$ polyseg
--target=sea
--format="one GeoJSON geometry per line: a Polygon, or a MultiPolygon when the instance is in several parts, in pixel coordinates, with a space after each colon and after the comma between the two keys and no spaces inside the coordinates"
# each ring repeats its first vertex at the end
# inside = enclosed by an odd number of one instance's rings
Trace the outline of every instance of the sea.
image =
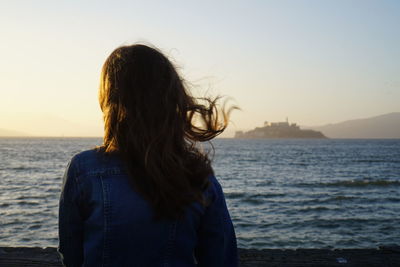
{"type": "MultiPolygon", "coordinates": [[[[203,145],[213,159],[213,167],[217,178],[222,185],[237,237],[238,247],[245,248],[374,248],[380,246],[400,245],[400,140],[371,140],[319,139],[302,140],[298,139],[262,140],[217,139],[212,142],[214,153],[209,144],[203,145]]],[[[69,160],[74,154],[101,144],[101,138],[0,138],[0,246],[34,246],[45,247],[58,245],[57,231],[58,203],[63,173],[69,160]]]]}

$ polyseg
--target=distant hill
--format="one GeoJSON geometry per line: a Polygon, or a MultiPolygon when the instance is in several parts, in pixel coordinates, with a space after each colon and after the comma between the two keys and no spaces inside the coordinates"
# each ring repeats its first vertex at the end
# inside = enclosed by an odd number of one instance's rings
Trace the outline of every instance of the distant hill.
{"type": "Polygon", "coordinates": [[[321,131],[325,135],[330,138],[400,138],[400,112],[391,113],[369,118],[350,120],[338,123],[332,124],[316,127],[307,127],[314,130],[321,131]]]}
{"type": "MultiPolygon", "coordinates": [[[[7,131],[4,135],[0,129],[0,136],[16,136],[57,137],[89,137],[102,136],[103,132],[103,124],[100,116],[96,119],[84,123],[80,123],[68,120],[61,117],[47,114],[33,113],[29,114],[25,113],[15,113],[17,114],[12,114],[13,120],[12,119],[13,130],[9,129],[5,130],[7,131]]],[[[3,123],[0,119],[0,127],[8,125],[5,119],[3,123]]]]}
{"type": "Polygon", "coordinates": [[[23,136],[30,136],[29,134],[22,132],[6,129],[4,129],[0,128],[0,136],[6,137],[23,136]]]}

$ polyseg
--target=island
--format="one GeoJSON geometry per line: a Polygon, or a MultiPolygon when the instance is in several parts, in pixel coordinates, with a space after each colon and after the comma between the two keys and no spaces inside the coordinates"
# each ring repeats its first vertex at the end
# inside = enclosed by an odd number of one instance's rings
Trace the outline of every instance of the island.
{"type": "Polygon", "coordinates": [[[263,127],[257,127],[254,129],[246,132],[240,131],[236,131],[234,138],[245,139],[278,139],[301,138],[320,138],[318,139],[328,138],[324,134],[318,131],[306,129],[306,130],[302,129],[295,123],[289,123],[288,117],[285,122],[271,122],[265,121],[263,127]]]}

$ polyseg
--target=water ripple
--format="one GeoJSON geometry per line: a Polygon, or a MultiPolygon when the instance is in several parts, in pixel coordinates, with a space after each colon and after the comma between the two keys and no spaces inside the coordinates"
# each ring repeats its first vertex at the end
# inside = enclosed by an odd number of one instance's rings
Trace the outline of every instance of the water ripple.
{"type": "MultiPolygon", "coordinates": [[[[237,234],[239,247],[248,248],[324,248],[375,247],[380,244],[398,243],[400,239],[400,225],[397,218],[400,213],[400,140],[239,140],[217,139],[214,143],[216,153],[213,163],[214,170],[223,187],[230,212],[237,234]]],[[[100,138],[0,138],[0,246],[57,246],[57,226],[58,202],[64,168],[73,154],[100,144],[100,138]]]]}

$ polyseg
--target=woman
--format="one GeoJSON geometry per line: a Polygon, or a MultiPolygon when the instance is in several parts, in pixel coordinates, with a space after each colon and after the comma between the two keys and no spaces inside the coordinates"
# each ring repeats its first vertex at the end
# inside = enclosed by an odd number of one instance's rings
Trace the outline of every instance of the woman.
{"type": "Polygon", "coordinates": [[[237,266],[237,251],[235,234],[221,187],[214,176],[208,157],[196,148],[195,143],[210,140],[226,129],[230,110],[219,113],[215,100],[201,99],[202,103],[188,94],[183,81],[170,61],[158,50],[141,44],[119,47],[108,57],[102,69],[99,99],[104,116],[105,133],[102,147],[79,153],[72,158],[65,172],[59,212],[59,251],[65,266],[237,266]]]}

